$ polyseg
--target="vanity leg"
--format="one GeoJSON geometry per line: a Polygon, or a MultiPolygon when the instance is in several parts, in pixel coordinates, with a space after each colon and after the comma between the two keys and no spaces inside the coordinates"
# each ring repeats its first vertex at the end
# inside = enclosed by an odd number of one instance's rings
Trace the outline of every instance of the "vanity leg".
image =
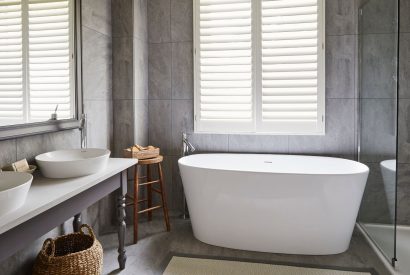
{"type": "Polygon", "coordinates": [[[118,254],[119,252],[118,258],[119,266],[121,270],[125,269],[125,265],[127,257],[126,256],[125,244],[126,224],[125,220],[126,214],[125,209],[126,203],[125,198],[127,191],[127,172],[126,170],[122,172],[121,173],[121,181],[120,194],[117,201],[118,213],[118,219],[119,223],[118,230],[118,237],[119,241],[118,254]]]}
{"type": "Polygon", "coordinates": [[[82,225],[81,214],[80,212],[79,214],[78,214],[74,216],[73,225],[73,231],[75,232],[79,232],[80,230],[80,226],[82,225]]]}

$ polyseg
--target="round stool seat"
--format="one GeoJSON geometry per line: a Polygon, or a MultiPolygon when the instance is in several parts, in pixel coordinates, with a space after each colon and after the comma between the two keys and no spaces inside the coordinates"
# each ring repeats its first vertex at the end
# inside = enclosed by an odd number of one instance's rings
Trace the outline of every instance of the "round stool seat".
{"type": "Polygon", "coordinates": [[[161,163],[163,161],[163,157],[164,156],[160,155],[154,158],[144,159],[138,160],[137,166],[138,165],[147,165],[161,163]]]}

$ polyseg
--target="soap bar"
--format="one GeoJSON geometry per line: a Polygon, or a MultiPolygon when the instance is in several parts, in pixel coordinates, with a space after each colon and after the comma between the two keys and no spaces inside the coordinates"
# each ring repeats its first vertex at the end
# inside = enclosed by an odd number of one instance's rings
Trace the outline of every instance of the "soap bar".
{"type": "Polygon", "coordinates": [[[26,159],[24,159],[19,161],[18,161],[12,164],[13,170],[19,172],[24,172],[30,170],[30,168],[26,159]]]}

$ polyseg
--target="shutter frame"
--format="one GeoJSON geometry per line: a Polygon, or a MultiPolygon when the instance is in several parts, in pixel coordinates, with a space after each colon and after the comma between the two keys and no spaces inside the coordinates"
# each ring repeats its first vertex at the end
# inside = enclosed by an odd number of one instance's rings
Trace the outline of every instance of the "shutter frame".
{"type": "MultiPolygon", "coordinates": [[[[317,20],[316,63],[316,78],[313,77],[312,69],[302,64],[313,64],[309,61],[305,61],[299,62],[297,56],[305,51],[304,49],[311,49],[308,44],[297,48],[292,44],[287,46],[283,43],[282,36],[274,42],[279,41],[279,48],[272,48],[272,43],[269,48],[269,54],[279,49],[284,53],[293,52],[297,55],[290,55],[295,61],[286,62],[287,58],[283,58],[277,66],[278,70],[272,69],[275,65],[270,65],[269,71],[260,73],[262,85],[259,91],[261,100],[260,104],[257,108],[256,133],[267,133],[283,135],[325,135],[325,20],[325,0],[312,0],[289,2],[282,0],[257,0],[268,5],[283,5],[278,9],[286,9],[288,17],[268,17],[268,23],[288,20],[292,21],[291,27],[295,28],[295,21],[300,25],[304,26],[303,18],[293,15],[288,6],[295,4],[299,7],[305,5],[303,4],[311,5],[316,2],[317,8],[317,20]],[[277,94],[264,99],[264,94],[270,90],[262,86],[271,83],[282,87],[291,87],[287,91],[298,90],[297,96],[287,95],[288,99],[282,103],[282,109],[278,107],[274,110],[264,112],[264,110],[270,107],[272,103],[266,101],[278,98],[283,98],[287,93],[277,94]],[[316,111],[304,111],[311,106],[310,99],[316,95],[316,111]],[[311,95],[309,86],[315,84],[316,92],[311,95]],[[291,70],[286,74],[285,72],[292,66],[297,67],[306,67],[304,68],[291,70]],[[287,66],[283,73],[281,73],[280,66],[287,66]],[[303,120],[303,117],[310,117],[314,115],[314,119],[303,120]],[[301,101],[297,104],[291,104],[291,102],[298,99],[301,101]],[[300,52],[293,51],[295,48],[300,52]],[[294,20],[296,16],[298,20],[294,20]],[[289,106],[287,110],[285,106],[289,106]]],[[[263,52],[263,45],[260,46],[260,56],[264,57],[263,52]]],[[[263,61],[257,66],[264,70],[264,65],[263,61]]],[[[263,22],[263,11],[260,8],[260,17],[263,22]]],[[[281,58],[280,53],[277,56],[273,55],[273,58],[281,58]]],[[[285,88],[272,88],[277,90],[287,90],[285,88]]],[[[306,22],[311,22],[311,17],[309,16],[306,22]]],[[[278,10],[273,13],[281,13],[282,10],[278,10]]],[[[277,30],[284,25],[277,25],[277,30]]],[[[261,29],[265,25],[261,21],[261,29]]],[[[292,34],[292,29],[289,29],[289,33],[292,34]]],[[[264,44],[263,37],[260,41],[264,44]]],[[[262,36],[265,34],[261,31],[262,36]]]]}
{"type": "MultiPolygon", "coordinates": [[[[38,122],[43,122],[49,120],[57,102],[62,104],[57,112],[59,120],[76,119],[76,94],[82,91],[76,80],[80,77],[81,71],[78,67],[77,60],[80,60],[77,52],[78,46],[75,30],[78,26],[76,20],[77,7],[76,0],[14,0],[20,11],[19,17],[15,20],[6,14],[0,17],[0,35],[10,36],[16,31],[15,22],[19,21],[21,32],[19,40],[21,60],[20,68],[14,66],[13,70],[18,70],[20,75],[22,88],[17,99],[21,101],[21,111],[18,119],[9,119],[1,117],[5,110],[14,107],[10,104],[0,110],[0,126],[38,122]],[[64,93],[51,94],[47,92],[51,86],[65,84],[67,89],[64,93]],[[54,63],[45,63],[43,69],[34,70],[29,66],[34,64],[33,60],[42,61],[48,59],[54,63]],[[65,41],[61,41],[60,37],[56,43],[52,43],[47,35],[52,35],[54,40],[54,34],[64,31],[66,36],[65,41]],[[50,13],[57,13],[55,9],[63,6],[67,7],[56,14],[62,14],[63,18],[56,20],[46,15],[50,13]],[[35,13],[43,12],[44,16],[35,18],[38,22],[30,22],[32,18],[30,4],[34,7],[35,13]],[[64,58],[65,70],[61,70],[52,58],[64,58]],[[40,96],[36,98],[32,95],[33,87],[40,87],[40,96]],[[33,116],[33,110],[43,115],[33,116]],[[39,35],[43,37],[41,42],[35,37],[39,35]],[[7,32],[7,28],[11,26],[13,32],[7,32]],[[35,32],[35,36],[30,33],[35,32]]],[[[1,75],[9,77],[8,82],[12,81],[10,74],[11,70],[0,65],[0,97],[8,97],[10,102],[11,92],[1,92],[8,87],[1,85],[1,75]]],[[[0,48],[10,49],[3,59],[0,51],[0,64],[10,57],[9,51],[13,48],[7,46],[7,41],[3,39],[0,48]]],[[[82,106],[77,106],[79,112],[82,106]]]]}
{"type": "MultiPolygon", "coordinates": [[[[201,85],[200,39],[200,0],[194,0],[194,52],[194,131],[199,132],[233,134],[237,133],[283,135],[325,135],[325,129],[325,20],[325,0],[317,0],[317,58],[316,67],[317,71],[316,104],[310,103],[312,90],[298,87],[308,87],[313,81],[312,65],[304,65],[296,60],[285,67],[293,73],[288,75],[282,74],[280,66],[273,65],[268,68],[273,72],[264,76],[281,85],[297,85],[289,91],[305,94],[300,100],[304,99],[309,100],[302,104],[294,104],[287,102],[280,105],[273,105],[276,103],[263,104],[262,41],[262,2],[267,0],[252,0],[252,111],[252,122],[246,124],[228,120],[208,121],[203,119],[201,107],[201,85]],[[298,120],[274,121],[267,121],[266,116],[263,120],[263,109],[268,110],[277,106],[282,110],[295,107],[296,113],[289,113],[288,118],[298,117],[298,120]],[[316,105],[315,120],[305,121],[300,118],[300,113],[311,118],[313,114],[312,110],[316,105]],[[284,77],[284,80],[279,80],[284,77]]],[[[273,27],[274,31],[288,31],[303,30],[310,31],[313,26],[313,17],[309,15],[307,24],[302,22],[299,26],[294,25],[273,27]]],[[[313,4],[316,0],[300,0],[293,3],[299,13],[303,14],[311,12],[312,8],[305,10],[299,9],[304,3],[313,4]]],[[[271,53],[277,56],[286,51],[287,44],[279,43],[280,47],[270,48],[271,53]]],[[[282,0],[276,0],[268,3],[281,9],[290,3],[282,0]]],[[[313,48],[300,47],[291,51],[297,54],[301,54],[305,51],[311,52],[313,48]]],[[[290,8],[286,10],[275,10],[272,14],[284,12],[288,14],[293,12],[290,8]]],[[[296,16],[290,20],[297,23],[305,17],[296,16]]],[[[284,20],[280,18],[269,18],[271,22],[279,22],[284,20]]],[[[279,114],[272,117],[279,117],[286,116],[286,111],[279,114]]],[[[221,2],[235,3],[235,0],[222,0],[221,2]]],[[[201,0],[209,4],[215,0],[201,0]]],[[[300,33],[301,37],[305,37],[305,33],[300,33]]],[[[308,40],[305,47],[310,46],[308,40]]],[[[242,3],[247,0],[238,0],[242,3]]],[[[206,24],[213,25],[213,23],[206,24]]]]}
{"type": "Polygon", "coordinates": [[[74,36],[74,0],[23,0],[28,2],[28,38],[29,36],[28,63],[29,107],[29,122],[35,122],[48,120],[58,104],[57,115],[58,119],[70,119],[75,117],[75,71],[74,48],[75,43],[74,36]],[[54,71],[53,76],[47,71],[54,71]],[[51,42],[48,36],[52,37],[51,42]]]}
{"type": "Polygon", "coordinates": [[[23,9],[21,0],[9,1],[0,6],[0,33],[0,120],[0,125],[7,124],[12,124],[23,123],[25,117],[24,102],[24,57],[24,50],[22,45],[23,37],[23,9]]]}

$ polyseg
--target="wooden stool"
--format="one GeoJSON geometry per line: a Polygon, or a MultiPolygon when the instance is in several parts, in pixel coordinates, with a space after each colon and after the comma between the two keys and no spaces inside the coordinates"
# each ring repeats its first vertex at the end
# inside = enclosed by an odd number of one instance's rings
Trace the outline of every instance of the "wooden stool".
{"type": "Polygon", "coordinates": [[[162,208],[163,210],[164,217],[167,231],[170,232],[170,225],[167,206],[164,189],[163,176],[162,168],[161,164],[163,160],[163,156],[159,155],[158,157],[154,158],[139,160],[134,169],[134,195],[132,196],[127,195],[127,198],[133,201],[127,204],[127,206],[132,205],[134,206],[134,245],[138,240],[138,214],[147,213],[148,215],[148,220],[152,221],[152,211],[162,208]],[[158,193],[161,197],[161,205],[152,206],[152,192],[158,193]],[[156,164],[158,168],[159,178],[158,180],[153,180],[152,178],[150,166],[156,164]],[[138,201],[140,187],[147,187],[147,197],[138,201]],[[147,176],[139,176],[139,166],[147,166],[147,176]],[[147,208],[139,210],[139,204],[147,201],[147,208]],[[158,183],[159,183],[159,189],[154,188],[152,185],[158,183]],[[146,182],[139,182],[140,179],[146,179],[146,182]]]}

